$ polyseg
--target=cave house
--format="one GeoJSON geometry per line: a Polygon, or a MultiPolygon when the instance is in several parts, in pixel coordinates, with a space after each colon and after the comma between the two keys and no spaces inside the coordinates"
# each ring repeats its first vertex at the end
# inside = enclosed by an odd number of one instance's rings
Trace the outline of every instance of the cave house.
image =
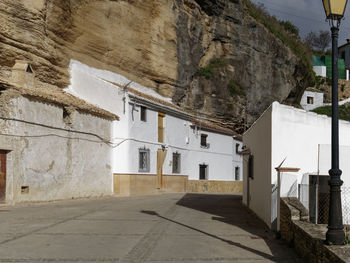
{"type": "Polygon", "coordinates": [[[119,121],[113,122],[112,135],[113,140],[111,165],[114,177],[114,193],[122,195],[148,194],[160,192],[183,192],[187,191],[200,192],[242,192],[242,158],[240,154],[242,143],[238,136],[231,130],[209,122],[199,116],[184,110],[172,103],[171,99],[163,97],[153,90],[130,81],[121,75],[106,71],[92,68],[77,61],[72,61],[70,67],[71,85],[67,88],[67,92],[76,96],[107,111],[119,116],[119,121]]]}
{"type": "Polygon", "coordinates": [[[8,204],[30,201],[45,201],[107,195],[111,195],[113,191],[112,185],[113,181],[111,166],[111,158],[110,143],[112,122],[119,120],[117,115],[97,107],[59,89],[36,80],[35,71],[27,61],[16,61],[8,78],[0,77],[1,100],[0,166],[0,202],[8,204]]]}

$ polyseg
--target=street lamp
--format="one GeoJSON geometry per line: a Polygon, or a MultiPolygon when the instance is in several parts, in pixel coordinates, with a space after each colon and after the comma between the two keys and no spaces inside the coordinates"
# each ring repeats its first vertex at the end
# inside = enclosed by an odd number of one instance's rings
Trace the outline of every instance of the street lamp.
{"type": "Polygon", "coordinates": [[[329,182],[330,188],[329,217],[328,226],[328,230],[326,234],[326,241],[328,244],[341,245],[345,243],[345,236],[342,218],[341,191],[341,186],[343,182],[340,178],[342,172],[339,168],[339,126],[338,93],[338,35],[340,23],[346,8],[347,0],[323,0],[323,3],[327,19],[331,27],[332,37],[332,143],[331,141],[332,149],[332,166],[329,172],[330,178],[329,182]]]}

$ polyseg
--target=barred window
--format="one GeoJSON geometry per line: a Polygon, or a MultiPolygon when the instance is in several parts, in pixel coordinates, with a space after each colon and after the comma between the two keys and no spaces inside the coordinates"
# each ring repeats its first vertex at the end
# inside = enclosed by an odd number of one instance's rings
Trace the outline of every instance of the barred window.
{"type": "Polygon", "coordinates": [[[173,153],[173,171],[171,172],[176,173],[180,173],[181,171],[181,154],[176,152],[177,153],[173,153]]]}
{"type": "Polygon", "coordinates": [[[150,172],[150,150],[148,149],[139,149],[139,172],[150,172]]]}

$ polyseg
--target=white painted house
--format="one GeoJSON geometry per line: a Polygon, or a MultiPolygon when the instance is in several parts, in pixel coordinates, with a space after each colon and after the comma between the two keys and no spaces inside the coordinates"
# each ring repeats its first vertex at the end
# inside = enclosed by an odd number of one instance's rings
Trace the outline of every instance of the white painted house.
{"type": "MultiPolygon", "coordinates": [[[[244,177],[243,202],[259,216],[269,226],[273,228],[278,227],[278,211],[276,189],[278,178],[276,168],[280,166],[299,169],[301,170],[281,174],[281,196],[298,196],[298,184],[309,184],[309,175],[327,175],[331,165],[330,145],[331,139],[331,121],[329,117],[284,105],[274,102],[246,132],[243,136],[243,142],[251,154],[245,157],[244,168],[244,177]]],[[[350,185],[350,165],[349,161],[350,153],[350,122],[340,121],[340,167],[343,172],[342,178],[344,182],[343,189],[343,206],[344,216],[344,223],[349,219],[349,211],[348,207],[350,199],[345,202],[350,185]]]]}
{"type": "Polygon", "coordinates": [[[327,67],[322,65],[318,66],[313,66],[313,70],[317,76],[326,77],[327,77],[327,67]]]}
{"type": "Polygon", "coordinates": [[[102,70],[95,69],[76,61],[72,61],[70,66],[71,84],[67,91],[101,108],[120,116],[120,120],[113,123],[113,133],[112,170],[115,176],[114,188],[116,193],[126,194],[154,192],[162,188],[175,188],[170,184],[175,184],[178,191],[185,191],[187,180],[198,180],[219,181],[223,182],[241,180],[242,176],[242,158],[239,152],[242,146],[242,142],[233,138],[234,133],[230,130],[207,122],[199,116],[195,116],[190,112],[186,112],[172,103],[170,99],[163,97],[154,91],[131,81],[118,74],[102,70]]]}
{"type": "Polygon", "coordinates": [[[304,109],[308,111],[312,110],[316,108],[324,106],[324,93],[306,90],[303,95],[301,99],[300,104],[302,107],[304,109]]]}
{"type": "Polygon", "coordinates": [[[90,104],[55,87],[36,81],[35,74],[29,63],[22,61],[16,61],[10,79],[0,79],[0,98],[1,102],[0,121],[0,202],[10,204],[29,201],[45,201],[109,195],[113,193],[113,177],[110,159],[111,148],[110,146],[112,121],[119,119],[116,115],[90,104]]]}

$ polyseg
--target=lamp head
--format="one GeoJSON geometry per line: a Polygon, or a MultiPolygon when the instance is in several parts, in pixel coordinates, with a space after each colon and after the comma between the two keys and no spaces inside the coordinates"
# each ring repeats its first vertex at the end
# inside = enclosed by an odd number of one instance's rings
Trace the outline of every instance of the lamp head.
{"type": "Polygon", "coordinates": [[[336,20],[340,21],[343,18],[348,0],[322,0],[326,16],[326,18],[332,20],[336,20]]]}

